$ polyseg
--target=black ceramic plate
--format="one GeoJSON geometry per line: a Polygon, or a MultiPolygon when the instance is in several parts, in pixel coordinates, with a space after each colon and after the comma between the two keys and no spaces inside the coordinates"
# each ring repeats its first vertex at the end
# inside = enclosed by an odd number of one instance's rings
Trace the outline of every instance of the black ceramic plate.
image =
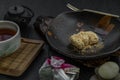
{"type": "Polygon", "coordinates": [[[81,29],[81,28],[86,30],[94,31],[96,30],[94,30],[96,26],[95,26],[100,19],[100,18],[104,16],[105,15],[102,15],[98,14],[85,11],[81,12],[66,12],[59,15],[55,18],[49,27],[47,34],[46,32],[46,37],[48,41],[48,42],[51,46],[52,47],[57,51],[62,54],[68,57],[72,58],[85,60],[88,59],[92,59],[96,58],[103,57],[107,56],[116,51],[120,48],[120,23],[118,19],[119,18],[112,18],[111,21],[112,24],[115,24],[115,26],[110,33],[106,35],[100,34],[98,34],[103,41],[104,45],[104,49],[103,47],[100,51],[90,54],[86,54],[82,55],[81,53],[75,51],[69,47],[70,43],[69,38],[72,34],[79,32],[81,29]],[[79,22],[84,23],[84,26],[80,28],[77,26],[79,22]]]}

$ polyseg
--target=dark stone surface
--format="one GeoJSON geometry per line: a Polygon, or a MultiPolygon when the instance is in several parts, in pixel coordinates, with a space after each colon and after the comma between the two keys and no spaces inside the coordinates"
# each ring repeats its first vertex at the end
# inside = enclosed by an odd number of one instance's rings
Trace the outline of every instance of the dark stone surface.
{"type": "MultiPolygon", "coordinates": [[[[23,37],[25,37],[35,39],[42,39],[35,31],[33,25],[37,16],[42,15],[47,16],[51,16],[55,17],[56,16],[60,13],[66,11],[71,11],[66,7],[66,3],[69,2],[77,7],[82,9],[86,8],[95,10],[102,11],[115,14],[120,15],[120,0],[0,0],[0,20],[2,20],[6,12],[10,6],[17,5],[25,5],[32,9],[34,11],[35,15],[32,20],[29,26],[24,26],[25,28],[20,31],[23,33],[21,33],[23,37]]],[[[48,50],[48,47],[44,46],[42,51],[41,52],[37,57],[32,63],[29,67],[23,74],[22,76],[18,77],[13,77],[2,75],[0,75],[0,80],[39,80],[39,78],[38,71],[42,64],[48,56],[48,53],[52,53],[50,54],[60,56],[62,57],[69,63],[71,63],[81,68],[81,71],[79,80],[89,80],[89,79],[94,72],[94,69],[92,68],[88,68],[79,64],[79,63],[73,60],[63,56],[52,50],[48,50]]]]}

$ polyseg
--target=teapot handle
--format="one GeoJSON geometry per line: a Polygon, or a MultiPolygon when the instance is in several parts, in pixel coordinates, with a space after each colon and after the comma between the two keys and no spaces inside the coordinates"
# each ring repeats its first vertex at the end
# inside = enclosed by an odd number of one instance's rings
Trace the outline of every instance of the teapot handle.
{"type": "Polygon", "coordinates": [[[31,15],[32,16],[28,16],[32,18],[34,16],[34,12],[29,8],[26,6],[22,5],[25,9],[29,10],[29,11],[31,15]]]}

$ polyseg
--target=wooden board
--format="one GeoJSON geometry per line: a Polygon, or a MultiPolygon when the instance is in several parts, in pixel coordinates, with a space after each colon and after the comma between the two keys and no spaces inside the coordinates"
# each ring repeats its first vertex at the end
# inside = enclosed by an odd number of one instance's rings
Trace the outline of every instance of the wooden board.
{"type": "Polygon", "coordinates": [[[1,58],[0,59],[0,74],[3,74],[11,76],[17,76],[15,77],[22,75],[22,74],[29,66],[35,58],[40,52],[39,52],[42,47],[44,43],[42,40],[34,40],[22,38],[21,43],[22,41],[22,43],[19,49],[12,54],[8,56],[1,58]]]}

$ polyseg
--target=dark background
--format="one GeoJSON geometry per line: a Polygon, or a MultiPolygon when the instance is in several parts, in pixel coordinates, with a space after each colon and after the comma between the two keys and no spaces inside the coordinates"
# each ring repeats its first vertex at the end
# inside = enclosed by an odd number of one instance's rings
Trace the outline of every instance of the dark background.
{"type": "MultiPolygon", "coordinates": [[[[120,0],[0,0],[0,19],[3,20],[3,18],[9,7],[15,5],[23,5],[27,6],[33,10],[35,14],[35,16],[33,17],[31,22],[29,26],[23,26],[28,28],[22,33],[22,37],[25,37],[34,39],[38,39],[39,40],[43,38],[39,36],[37,36],[39,35],[35,32],[33,24],[38,16],[40,15],[45,16],[51,16],[55,17],[59,14],[65,11],[70,11],[66,6],[66,5],[68,2],[81,9],[85,9],[84,8],[96,10],[110,13],[118,15],[120,15],[120,0]]],[[[37,57],[29,67],[23,74],[22,76],[18,77],[13,77],[2,75],[0,75],[0,80],[39,80],[39,78],[38,71],[41,66],[45,60],[48,56],[48,52],[51,53],[53,55],[55,55],[63,57],[67,62],[77,66],[81,68],[81,71],[79,80],[89,80],[90,76],[94,74],[94,69],[92,68],[88,68],[84,66],[80,65],[79,64],[79,63],[73,60],[63,56],[52,50],[47,51],[49,50],[48,49],[45,45],[43,48],[43,49],[37,57]]]]}

